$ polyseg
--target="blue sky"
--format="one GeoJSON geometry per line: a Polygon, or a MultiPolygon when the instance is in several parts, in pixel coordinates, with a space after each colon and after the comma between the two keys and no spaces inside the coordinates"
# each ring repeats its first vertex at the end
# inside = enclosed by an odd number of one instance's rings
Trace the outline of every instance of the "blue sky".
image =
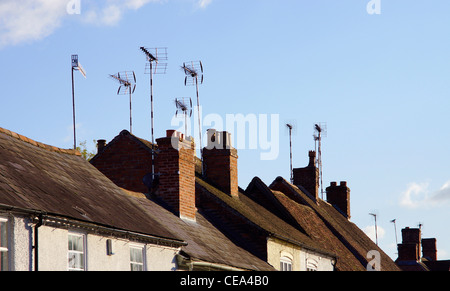
{"type": "Polygon", "coordinates": [[[308,162],[308,151],[314,149],[313,123],[326,122],[328,134],[323,140],[323,178],[325,187],[332,181],[347,181],[351,191],[352,221],[369,232],[374,228],[371,212],[377,213],[379,245],[392,257],[396,258],[394,226],[389,220],[397,219],[397,235],[401,241],[401,228],[423,224],[423,237],[437,237],[439,259],[450,258],[450,235],[448,229],[450,198],[450,133],[448,126],[450,59],[450,2],[442,0],[427,1],[381,0],[381,14],[369,14],[366,8],[369,0],[332,1],[266,0],[164,0],[80,0],[80,14],[70,14],[66,7],[70,0],[23,0],[1,0],[0,5],[0,39],[1,87],[0,126],[45,143],[64,148],[73,147],[70,56],[76,53],[87,74],[87,79],[76,73],[75,80],[78,141],[85,141],[93,152],[93,139],[112,140],[122,129],[129,129],[129,101],[127,96],[116,96],[118,85],[107,76],[122,71],[136,71],[137,86],[133,99],[133,134],[150,140],[150,104],[148,75],[144,75],[145,59],[138,47],[169,47],[168,74],[155,76],[155,137],[161,137],[172,127],[171,120],[176,110],[173,99],[183,97],[195,97],[194,87],[184,87],[184,76],[180,68],[184,61],[202,60],[205,70],[205,82],[200,88],[200,100],[204,115],[214,114],[225,119],[227,114],[279,116],[278,140],[280,151],[276,159],[267,161],[260,158],[264,149],[239,149],[239,184],[244,190],[255,175],[269,184],[279,175],[289,180],[289,139],[284,124],[288,121],[294,123],[293,150],[294,167],[305,167],[308,162]]]}

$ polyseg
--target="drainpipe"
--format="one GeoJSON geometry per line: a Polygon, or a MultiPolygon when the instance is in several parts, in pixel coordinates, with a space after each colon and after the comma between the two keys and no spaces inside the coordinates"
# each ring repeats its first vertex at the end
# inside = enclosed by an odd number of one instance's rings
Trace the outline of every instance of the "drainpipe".
{"type": "Polygon", "coordinates": [[[42,214],[40,214],[39,217],[38,223],[35,225],[34,230],[34,247],[33,245],[34,251],[34,271],[38,271],[39,270],[38,257],[38,233],[38,229],[43,223],[42,218],[42,214]]]}

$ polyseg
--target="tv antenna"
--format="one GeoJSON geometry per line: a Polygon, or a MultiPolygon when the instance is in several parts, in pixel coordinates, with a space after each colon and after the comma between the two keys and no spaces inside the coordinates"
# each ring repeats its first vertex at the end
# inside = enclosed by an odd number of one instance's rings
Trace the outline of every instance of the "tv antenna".
{"type": "Polygon", "coordinates": [[[151,108],[151,127],[152,149],[152,175],[151,179],[153,180],[155,173],[154,166],[155,162],[154,160],[155,156],[154,143],[155,143],[154,138],[154,116],[153,93],[153,75],[158,74],[165,74],[167,70],[167,63],[161,62],[162,61],[168,61],[168,55],[166,47],[160,48],[150,48],[140,47],[140,49],[145,55],[148,63],[146,65],[145,70],[145,74],[150,74],[150,86],[151,108]]]}
{"type": "Polygon", "coordinates": [[[176,114],[177,117],[179,113],[181,110],[181,114],[184,115],[185,119],[185,135],[187,138],[187,120],[188,116],[191,117],[192,117],[192,99],[190,98],[176,98],[175,100],[175,104],[177,109],[176,114]]]}
{"type": "Polygon", "coordinates": [[[120,85],[118,91],[117,90],[117,95],[124,95],[129,94],[130,110],[130,133],[132,133],[132,95],[134,92],[136,88],[136,77],[134,71],[127,71],[123,72],[120,72],[115,75],[110,75],[111,78],[119,82],[120,85]]]}
{"type": "Polygon", "coordinates": [[[72,66],[71,66],[72,86],[72,95],[73,115],[73,124],[74,144],[74,149],[76,149],[76,130],[75,111],[75,99],[74,80],[74,71],[80,71],[80,72],[86,79],[86,73],[82,66],[81,65],[78,60],[78,55],[72,55],[71,58],[71,62],[72,66]]]}
{"type": "Polygon", "coordinates": [[[376,240],[376,244],[378,247],[378,243],[377,228],[377,215],[373,213],[369,213],[369,215],[373,216],[375,221],[375,232],[376,240]]]}
{"type": "Polygon", "coordinates": [[[324,123],[318,123],[314,125],[314,128],[315,132],[313,136],[315,141],[315,146],[317,154],[317,161],[316,159],[317,166],[319,170],[320,183],[321,187],[321,195],[323,200],[323,193],[324,193],[323,188],[323,184],[322,163],[322,151],[321,146],[322,138],[327,136],[327,125],[324,123]]]}
{"type": "Polygon", "coordinates": [[[185,74],[185,86],[192,85],[196,86],[197,106],[198,113],[199,135],[200,142],[199,143],[200,147],[200,151],[202,163],[202,174],[203,172],[203,157],[202,136],[201,117],[199,97],[199,83],[202,84],[204,79],[203,72],[203,65],[201,61],[192,61],[188,62],[184,62],[182,68],[185,74]]]}
{"type": "Polygon", "coordinates": [[[153,89],[153,75],[158,74],[165,74],[167,70],[167,63],[162,63],[161,61],[168,61],[167,52],[167,48],[150,48],[140,47],[141,51],[145,54],[147,59],[147,63],[145,69],[145,74],[150,74],[150,86],[151,108],[151,128],[152,144],[154,144],[154,122],[153,89]]]}
{"type": "Polygon", "coordinates": [[[293,125],[292,125],[288,123],[286,125],[289,131],[290,149],[290,179],[292,184],[294,183],[293,172],[292,155],[292,133],[293,125]]]}
{"type": "Polygon", "coordinates": [[[396,219],[392,219],[394,220],[389,221],[394,224],[395,237],[396,241],[396,246],[398,246],[397,230],[396,225],[396,219]]]}

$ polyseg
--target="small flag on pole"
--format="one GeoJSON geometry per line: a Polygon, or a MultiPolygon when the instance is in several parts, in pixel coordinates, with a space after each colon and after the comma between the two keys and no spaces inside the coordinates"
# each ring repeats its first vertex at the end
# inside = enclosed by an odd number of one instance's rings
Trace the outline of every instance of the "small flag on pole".
{"type": "Polygon", "coordinates": [[[81,65],[78,60],[78,55],[72,55],[72,68],[76,70],[80,71],[80,72],[86,79],[86,73],[84,69],[81,65]]]}

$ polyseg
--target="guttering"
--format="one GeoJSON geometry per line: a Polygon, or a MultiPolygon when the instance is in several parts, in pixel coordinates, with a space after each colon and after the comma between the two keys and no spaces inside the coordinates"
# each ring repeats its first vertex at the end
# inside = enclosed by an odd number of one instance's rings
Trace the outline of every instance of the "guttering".
{"type": "Polygon", "coordinates": [[[192,259],[182,255],[182,254],[178,253],[176,256],[178,266],[183,267],[188,269],[188,271],[195,271],[195,268],[207,268],[216,270],[221,271],[245,271],[244,269],[225,265],[216,263],[192,260],[192,259]]]}
{"type": "Polygon", "coordinates": [[[282,240],[300,247],[307,250],[324,255],[336,260],[337,262],[337,255],[328,251],[308,245],[307,244],[292,240],[292,239],[284,237],[284,236],[272,233],[269,233],[269,234],[268,238],[272,237],[279,240],[282,240]]]}
{"type": "MultiPolygon", "coordinates": [[[[48,225],[55,227],[62,227],[66,228],[71,227],[75,227],[82,228],[93,231],[111,234],[111,233],[123,236],[128,238],[133,237],[131,238],[141,239],[159,245],[163,245],[175,247],[187,246],[187,242],[175,239],[159,237],[147,234],[124,230],[102,225],[78,220],[60,215],[47,213],[47,212],[22,208],[3,204],[0,204],[0,210],[7,212],[15,213],[25,215],[31,215],[35,221],[38,220],[34,230],[37,230],[36,226],[48,225]]],[[[37,238],[35,236],[35,247],[36,245],[37,238]]],[[[36,252],[37,246],[35,250],[36,252]]]]}
{"type": "Polygon", "coordinates": [[[43,224],[55,227],[72,228],[82,228],[92,232],[108,234],[116,234],[116,235],[128,238],[133,238],[147,241],[153,244],[159,245],[163,245],[167,246],[176,247],[186,246],[188,244],[184,241],[167,238],[159,237],[147,234],[139,233],[131,231],[119,229],[111,227],[88,222],[75,220],[73,219],[60,216],[48,215],[47,214],[45,223],[43,224]]]}

